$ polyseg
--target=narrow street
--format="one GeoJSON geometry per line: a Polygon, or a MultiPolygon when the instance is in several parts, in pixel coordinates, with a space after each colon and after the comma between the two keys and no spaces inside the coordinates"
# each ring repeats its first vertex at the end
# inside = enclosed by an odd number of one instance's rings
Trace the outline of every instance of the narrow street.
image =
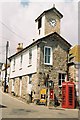
{"type": "Polygon", "coordinates": [[[71,109],[73,110],[69,109],[65,109],[55,108],[49,109],[49,108],[45,106],[41,106],[40,104],[40,106],[32,104],[27,104],[17,99],[6,93],[3,93],[1,90],[0,88],[0,114],[2,109],[2,118],[67,118],[65,117],[70,118],[78,118],[78,110],[76,109],[71,109]]]}

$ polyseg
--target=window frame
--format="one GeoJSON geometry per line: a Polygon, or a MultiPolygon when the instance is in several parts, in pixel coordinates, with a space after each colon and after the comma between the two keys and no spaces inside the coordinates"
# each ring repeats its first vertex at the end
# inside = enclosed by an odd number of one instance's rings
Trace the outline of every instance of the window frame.
{"type": "Polygon", "coordinates": [[[15,71],[15,67],[16,59],[14,57],[13,62],[13,71],[15,71]]]}
{"type": "Polygon", "coordinates": [[[42,16],[38,21],[38,28],[39,30],[42,26],[42,16]]]}
{"type": "Polygon", "coordinates": [[[29,65],[33,64],[32,63],[32,49],[33,48],[29,49],[29,65]]]}
{"type": "Polygon", "coordinates": [[[29,77],[29,84],[32,84],[32,74],[30,74],[29,77]]]}
{"type": "Polygon", "coordinates": [[[22,68],[23,58],[23,54],[21,54],[20,57],[20,68],[22,68]]]}
{"type": "MultiPolygon", "coordinates": [[[[44,46],[44,64],[48,65],[52,65],[52,47],[46,46],[44,46]],[[45,50],[46,48],[50,49],[50,62],[51,63],[45,62],[45,55],[46,57],[45,52],[45,50]]],[[[48,55],[48,57],[49,57],[49,56],[48,55]]]]}
{"type": "Polygon", "coordinates": [[[58,76],[58,85],[61,89],[62,85],[63,80],[64,80],[65,82],[66,73],[59,73],[58,76]],[[61,81],[61,85],[60,86],[59,81],[61,81]],[[61,75],[61,78],[59,78],[59,75],[61,75]],[[64,79],[63,79],[63,75],[64,75],[64,79]]]}

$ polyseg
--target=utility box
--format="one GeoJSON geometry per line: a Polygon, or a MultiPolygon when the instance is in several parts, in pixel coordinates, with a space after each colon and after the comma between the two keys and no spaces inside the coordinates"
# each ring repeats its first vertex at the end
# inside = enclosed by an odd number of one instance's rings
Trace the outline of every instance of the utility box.
{"type": "Polygon", "coordinates": [[[40,94],[40,103],[42,104],[46,104],[46,89],[42,88],[44,89],[41,89],[40,94]]]}
{"type": "Polygon", "coordinates": [[[53,100],[54,100],[54,90],[52,89],[50,89],[50,99],[53,100]]]}
{"type": "Polygon", "coordinates": [[[63,82],[62,85],[62,108],[69,108],[74,109],[75,107],[75,86],[73,82],[63,82]]]}

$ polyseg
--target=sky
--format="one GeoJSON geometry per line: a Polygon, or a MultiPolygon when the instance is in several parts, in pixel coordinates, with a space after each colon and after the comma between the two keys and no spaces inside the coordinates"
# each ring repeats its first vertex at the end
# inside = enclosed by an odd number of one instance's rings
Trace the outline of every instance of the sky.
{"type": "Polygon", "coordinates": [[[78,0],[0,0],[0,62],[5,62],[5,54],[6,42],[9,41],[9,56],[15,53],[16,52],[17,44],[21,42],[22,44],[23,42],[23,47],[25,47],[33,42],[33,38],[34,40],[36,37],[36,28],[35,19],[45,10],[47,10],[53,7],[53,4],[55,4],[55,6],[63,15],[63,17],[61,21],[61,33],[60,35],[64,38],[70,43],[71,43],[73,47],[74,45],[78,44],[78,0]]]}

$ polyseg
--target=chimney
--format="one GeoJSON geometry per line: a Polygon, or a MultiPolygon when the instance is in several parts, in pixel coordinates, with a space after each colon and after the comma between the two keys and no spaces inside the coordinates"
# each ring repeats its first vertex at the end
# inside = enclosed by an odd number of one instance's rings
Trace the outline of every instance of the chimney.
{"type": "Polygon", "coordinates": [[[36,39],[33,39],[33,43],[35,40],[36,39]]]}
{"type": "Polygon", "coordinates": [[[55,8],[55,4],[53,4],[53,8],[55,8]]]}
{"type": "Polygon", "coordinates": [[[20,52],[23,48],[23,43],[18,43],[17,52],[20,52]]]}

